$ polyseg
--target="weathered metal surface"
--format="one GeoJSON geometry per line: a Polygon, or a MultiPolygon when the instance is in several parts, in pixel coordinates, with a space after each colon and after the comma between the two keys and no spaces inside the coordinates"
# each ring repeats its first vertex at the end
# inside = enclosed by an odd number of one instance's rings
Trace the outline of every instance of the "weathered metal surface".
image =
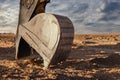
{"type": "Polygon", "coordinates": [[[48,0],[20,0],[20,7],[19,20],[19,24],[22,24],[29,21],[29,20],[37,14],[42,13],[46,12],[45,11],[45,8],[46,4],[50,1],[48,0]]]}
{"type": "Polygon", "coordinates": [[[31,52],[31,47],[25,42],[19,34],[19,25],[22,24],[23,24],[29,21],[36,15],[40,13],[44,13],[45,12],[45,8],[46,4],[50,1],[48,0],[32,0],[34,1],[30,0],[20,0],[20,6],[19,19],[17,31],[16,36],[16,55],[18,55],[18,53],[19,55],[20,56],[15,58],[19,58],[20,57],[21,58],[27,56],[28,56],[31,54],[30,50],[31,52]],[[20,50],[21,52],[20,53],[21,53],[27,52],[25,54],[21,54],[20,55],[19,52],[20,50]],[[27,8],[26,5],[28,5],[29,3],[30,7],[31,8],[27,8]],[[23,47],[24,44],[24,49],[23,47]],[[22,50],[21,48],[22,45],[22,50]],[[19,49],[19,50],[18,52],[18,49],[19,49]]]}
{"type": "Polygon", "coordinates": [[[50,64],[56,64],[62,61],[65,61],[68,56],[70,51],[71,51],[72,41],[73,43],[74,31],[73,25],[72,23],[67,17],[56,15],[46,13],[42,13],[40,12],[44,12],[45,6],[46,5],[45,2],[43,6],[38,5],[38,0],[34,0],[35,2],[29,4],[30,6],[25,9],[22,9],[26,7],[22,4],[21,5],[20,17],[18,29],[16,39],[16,57],[17,59],[22,58],[28,56],[32,53],[31,50],[32,47],[43,59],[44,63],[44,67],[47,68],[48,68],[50,64]],[[29,10],[27,9],[31,9],[29,15],[26,14],[30,11],[29,10]],[[42,7],[43,9],[42,11],[41,8],[42,7]],[[23,12],[21,11],[25,11],[27,12],[23,12]],[[41,13],[39,14],[37,13],[41,13]],[[36,4],[37,3],[37,6],[36,4]]]}

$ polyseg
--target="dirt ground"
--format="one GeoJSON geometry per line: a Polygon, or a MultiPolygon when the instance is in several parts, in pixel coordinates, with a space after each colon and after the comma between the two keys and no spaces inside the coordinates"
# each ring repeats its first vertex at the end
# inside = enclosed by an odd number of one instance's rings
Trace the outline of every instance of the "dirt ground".
{"type": "Polygon", "coordinates": [[[29,59],[15,60],[15,52],[14,35],[12,34],[0,34],[0,80],[120,80],[120,34],[109,34],[83,35],[75,35],[74,43],[72,47],[72,51],[71,51],[70,55],[66,61],[61,64],[59,64],[47,70],[43,70],[43,64],[38,61],[34,61],[29,59]]]}

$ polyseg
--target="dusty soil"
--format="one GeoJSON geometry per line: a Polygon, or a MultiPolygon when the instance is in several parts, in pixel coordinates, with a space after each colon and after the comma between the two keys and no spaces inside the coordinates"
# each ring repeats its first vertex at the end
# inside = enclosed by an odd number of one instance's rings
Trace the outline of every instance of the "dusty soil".
{"type": "Polygon", "coordinates": [[[15,60],[15,52],[14,39],[14,35],[12,34],[0,34],[0,80],[120,80],[120,34],[106,34],[88,35],[75,35],[74,43],[72,47],[72,50],[68,59],[64,63],[56,65],[57,66],[52,67],[48,70],[43,70],[43,64],[38,61],[31,60],[29,59],[15,60]]]}

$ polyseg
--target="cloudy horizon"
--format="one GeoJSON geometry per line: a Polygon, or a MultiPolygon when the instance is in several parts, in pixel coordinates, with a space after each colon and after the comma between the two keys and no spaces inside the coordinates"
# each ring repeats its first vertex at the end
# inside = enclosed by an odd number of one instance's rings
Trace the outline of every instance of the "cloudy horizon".
{"type": "MultiPolygon", "coordinates": [[[[73,0],[66,0],[68,1],[62,0],[51,0],[51,2],[47,5],[46,10],[46,12],[51,13],[53,13],[63,15],[69,17],[72,21],[74,25],[75,29],[75,33],[83,34],[94,33],[119,33],[120,29],[120,1],[116,0],[73,0]]],[[[19,0],[13,0],[15,1],[9,0],[0,0],[0,32],[2,33],[9,32],[13,32],[15,33],[17,26],[18,21],[19,7],[19,0]]]]}

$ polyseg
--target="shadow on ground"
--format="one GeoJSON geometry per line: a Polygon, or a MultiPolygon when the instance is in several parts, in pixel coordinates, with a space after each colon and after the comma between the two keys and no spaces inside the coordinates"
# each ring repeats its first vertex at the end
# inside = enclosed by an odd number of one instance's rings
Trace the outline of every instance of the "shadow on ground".
{"type": "MultiPolygon", "coordinates": [[[[4,47],[6,48],[0,47],[0,79],[5,80],[9,79],[12,80],[16,79],[19,80],[23,79],[30,80],[30,79],[37,80],[41,79],[42,80],[120,80],[120,45],[119,43],[115,45],[80,45],[74,44],[71,52],[69,57],[65,62],[57,64],[59,65],[53,66],[48,70],[42,70],[43,66],[44,65],[40,63],[42,62],[36,61],[27,60],[29,61],[22,60],[18,61],[15,60],[15,47],[4,47]],[[74,47],[75,45],[75,49],[74,47]]],[[[85,44],[95,44],[97,43],[92,43],[88,42],[85,44]]]]}
{"type": "Polygon", "coordinates": [[[0,47],[0,60],[15,60],[15,47],[4,47],[6,48],[0,47]]]}

